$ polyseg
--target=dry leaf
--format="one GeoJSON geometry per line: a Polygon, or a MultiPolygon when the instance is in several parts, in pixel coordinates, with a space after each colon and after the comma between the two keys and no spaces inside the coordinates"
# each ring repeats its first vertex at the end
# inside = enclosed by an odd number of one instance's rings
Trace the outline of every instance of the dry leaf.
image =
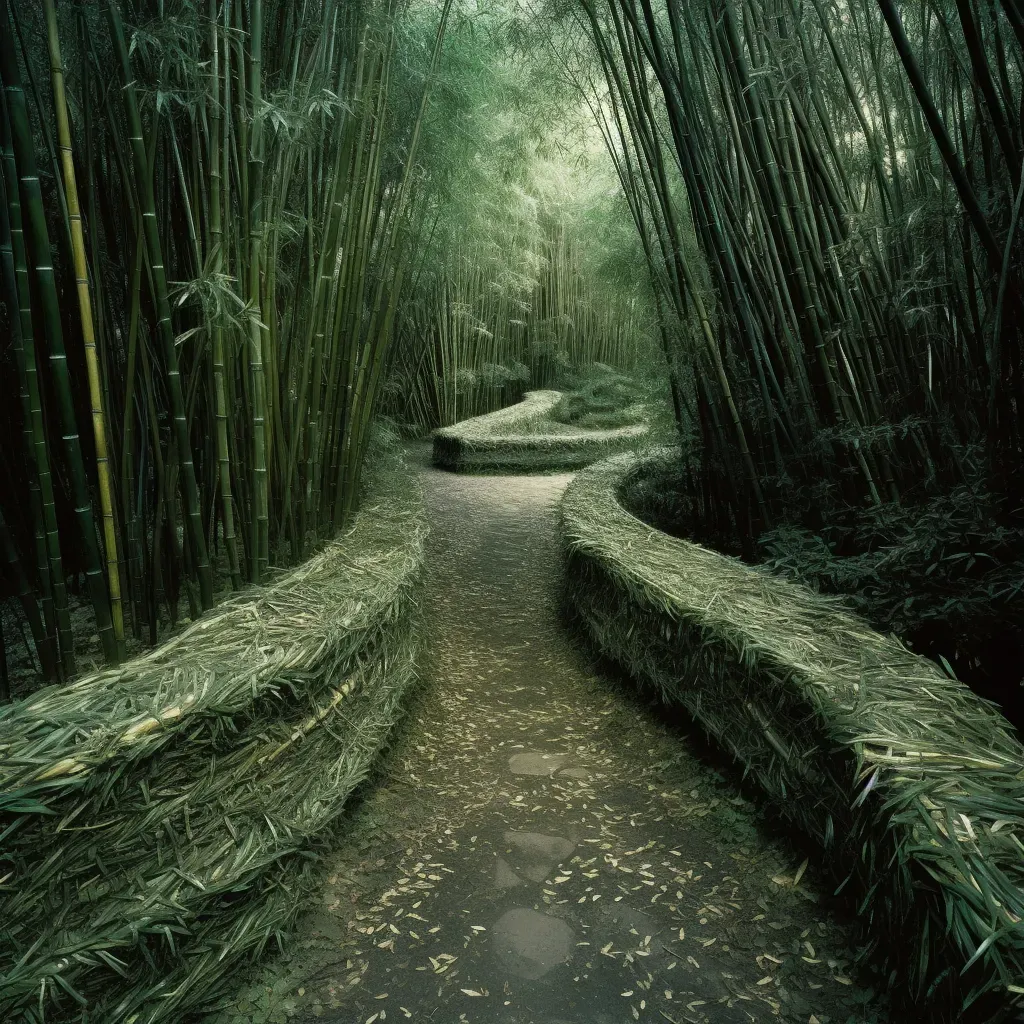
{"type": "Polygon", "coordinates": [[[805,859],[797,870],[793,882],[794,887],[798,885],[809,863],[809,859],[805,859]]]}

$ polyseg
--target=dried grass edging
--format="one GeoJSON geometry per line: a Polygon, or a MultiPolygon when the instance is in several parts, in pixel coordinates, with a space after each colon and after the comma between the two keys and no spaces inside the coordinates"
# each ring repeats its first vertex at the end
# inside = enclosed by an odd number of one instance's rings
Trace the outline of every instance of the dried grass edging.
{"type": "Polygon", "coordinates": [[[316,883],[315,859],[324,851],[349,794],[367,773],[398,715],[415,673],[415,620],[426,527],[421,494],[403,465],[391,465],[345,535],[273,585],[227,602],[157,650],[117,669],[102,671],[63,688],[50,688],[0,713],[0,1020],[142,1022],[179,1021],[230,987],[230,968],[242,958],[255,955],[292,923],[303,899],[316,883]]]}
{"type": "Polygon", "coordinates": [[[879,954],[897,985],[932,1019],[1001,1020],[1022,1003],[1024,972],[1024,749],[997,710],[896,640],[879,634],[832,599],[718,553],[654,530],[627,512],[618,501],[620,489],[649,459],[671,457],[664,449],[643,459],[628,455],[605,460],[578,475],[564,495],[561,512],[568,604],[600,649],[667,702],[678,702],[737,760],[784,814],[820,845],[837,880],[857,895],[871,951],[879,954]]]}
{"type": "Polygon", "coordinates": [[[544,432],[543,425],[563,395],[551,389],[526,392],[521,402],[495,412],[471,418],[433,432],[433,460],[436,466],[454,471],[485,472],[521,470],[531,471],[575,469],[601,459],[630,449],[643,440],[649,428],[642,423],[611,429],[563,428],[557,432],[544,432]]]}

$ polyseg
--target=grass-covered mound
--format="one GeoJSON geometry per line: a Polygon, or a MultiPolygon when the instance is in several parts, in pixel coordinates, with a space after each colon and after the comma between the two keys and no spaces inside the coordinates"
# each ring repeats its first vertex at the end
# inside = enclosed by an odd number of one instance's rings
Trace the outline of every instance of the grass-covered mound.
{"type": "Polygon", "coordinates": [[[875,631],[833,600],[739,560],[651,528],[622,508],[618,493],[642,463],[629,455],[605,461],[579,474],[562,499],[562,521],[569,605],[600,649],[667,702],[679,703],[734,757],[788,818],[821,847],[843,890],[856,895],[871,946],[891,968],[893,986],[906,992],[927,1019],[999,1020],[1024,993],[1024,751],[997,710],[896,640],[875,631]]]}
{"type": "Polygon", "coordinates": [[[312,880],[312,866],[346,802],[387,737],[414,674],[414,614],[426,532],[421,497],[397,459],[370,492],[349,531],[271,587],[238,596],[148,655],[0,710],[0,1020],[128,1022],[179,1021],[214,997],[240,957],[256,953],[291,923],[312,880]]]}
{"type": "Polygon", "coordinates": [[[597,363],[589,372],[577,374],[567,382],[568,386],[551,414],[552,420],[585,429],[615,429],[636,424],[644,418],[644,394],[633,379],[597,363]]]}
{"type": "Polygon", "coordinates": [[[642,420],[643,408],[635,404],[627,410],[620,406],[615,412],[621,422],[614,426],[602,427],[593,422],[594,414],[584,396],[579,402],[576,395],[552,390],[527,392],[522,402],[496,412],[466,420],[451,427],[435,430],[433,437],[433,461],[440,467],[456,471],[499,472],[575,469],[610,455],[631,449],[647,434],[648,427],[642,420]]]}
{"type": "Polygon", "coordinates": [[[1019,730],[1024,730],[1024,514],[1010,496],[995,494],[981,477],[938,494],[910,493],[899,502],[857,505],[842,501],[834,486],[818,481],[797,488],[778,504],[772,525],[755,536],[706,496],[690,457],[651,463],[632,477],[622,501],[636,516],[664,531],[744,558],[828,594],[837,596],[879,631],[896,634],[915,652],[949,664],[958,678],[984,697],[996,702],[1019,730]]]}

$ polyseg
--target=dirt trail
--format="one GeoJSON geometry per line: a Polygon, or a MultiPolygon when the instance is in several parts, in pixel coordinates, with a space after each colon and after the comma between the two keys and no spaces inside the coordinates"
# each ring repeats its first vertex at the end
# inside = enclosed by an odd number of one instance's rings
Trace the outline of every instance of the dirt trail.
{"type": "Polygon", "coordinates": [[[889,1020],[884,1008],[853,970],[849,931],[830,914],[813,865],[794,883],[803,856],[783,840],[767,836],[730,770],[722,777],[697,737],[660,719],[625,686],[598,673],[564,630],[558,616],[557,501],[570,477],[458,477],[422,468],[432,530],[425,608],[425,678],[376,783],[352,814],[349,835],[330,866],[319,907],[305,917],[288,955],[270,964],[216,1024],[293,1020],[356,1024],[492,1022],[503,1024],[630,1024],[634,1021],[726,1024],[779,1019],[824,1024],[889,1020]]]}

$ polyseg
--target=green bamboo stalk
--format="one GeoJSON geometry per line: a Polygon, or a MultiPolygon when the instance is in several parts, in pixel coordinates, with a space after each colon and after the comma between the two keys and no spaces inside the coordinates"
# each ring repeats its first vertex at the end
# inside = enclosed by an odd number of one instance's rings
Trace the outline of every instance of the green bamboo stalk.
{"type": "Polygon", "coordinates": [[[1002,253],[979,200],[967,177],[934,99],[915,58],[901,18],[892,0],[876,0],[889,28],[893,41],[941,156],[971,223],[977,233],[994,272],[998,275],[1002,268],[1002,253]]]}
{"type": "Polygon", "coordinates": [[[35,160],[34,145],[10,27],[8,0],[0,3],[0,70],[7,99],[7,109],[25,219],[27,247],[32,261],[44,332],[48,344],[50,366],[57,397],[69,467],[76,521],[82,542],[86,577],[104,655],[112,663],[118,656],[117,641],[112,627],[109,595],[106,588],[95,528],[91,501],[76,421],[72,387],[68,371],[60,312],[45,212],[35,160]]]}
{"type": "Polygon", "coordinates": [[[213,606],[213,587],[188,428],[173,330],[162,246],[160,238],[151,170],[145,149],[143,131],[122,20],[115,2],[108,0],[107,15],[122,86],[121,90],[128,125],[136,191],[139,198],[158,317],[157,330],[166,367],[166,387],[170,399],[182,486],[183,501],[195,568],[199,579],[202,607],[207,609],[213,606]]]}
{"type": "MultiPolygon", "coordinates": [[[[33,535],[42,612],[41,627],[36,637],[36,645],[44,675],[49,680],[58,680],[61,670],[57,638],[57,621],[47,543],[48,526],[56,527],[52,506],[52,488],[49,488],[50,510],[45,513],[39,477],[33,432],[35,425],[23,337],[23,323],[6,182],[8,176],[0,170],[0,271],[11,321],[12,340],[19,376],[19,394],[22,409],[25,450],[28,456],[33,535]]],[[[6,103],[3,101],[0,117],[4,120],[0,132],[4,143],[1,158],[6,164],[8,153],[6,142],[6,103]]],[[[15,192],[12,204],[20,226],[20,204],[15,192]]],[[[26,588],[21,587],[21,598],[24,604],[27,594],[26,588]]],[[[70,635],[70,623],[66,622],[66,640],[70,635]]],[[[68,618],[65,598],[63,618],[68,618]]],[[[23,250],[23,242],[19,241],[19,250],[23,250]]],[[[33,358],[33,388],[35,387],[33,358]]]]}
{"type": "Polygon", "coordinates": [[[248,352],[253,404],[253,507],[250,581],[257,584],[265,574],[269,559],[269,509],[267,423],[267,393],[263,352],[264,348],[261,291],[261,260],[264,210],[263,181],[264,176],[263,117],[261,106],[262,52],[262,0],[250,0],[249,17],[249,58],[247,71],[249,112],[251,131],[249,138],[248,219],[248,274],[249,340],[248,352]]]}
{"type": "MultiPolygon", "coordinates": [[[[222,166],[221,111],[230,112],[230,106],[221,102],[220,55],[220,36],[217,15],[217,0],[208,0],[208,17],[210,28],[210,93],[211,97],[209,142],[210,164],[210,245],[208,254],[211,275],[218,277],[224,272],[224,245],[222,219],[222,166]]],[[[224,538],[233,590],[241,589],[241,576],[235,527],[235,515],[231,476],[231,465],[228,441],[228,411],[227,407],[225,342],[223,325],[219,318],[212,326],[212,337],[216,426],[216,445],[224,538]]]]}
{"type": "Polygon", "coordinates": [[[124,655],[124,628],[113,498],[109,465],[106,422],[102,398],[102,387],[89,285],[88,267],[74,162],[55,7],[53,0],[43,0],[59,148],[72,243],[72,253],[81,326],[85,351],[96,458],[96,463],[112,622],[118,660],[124,655]]]}

